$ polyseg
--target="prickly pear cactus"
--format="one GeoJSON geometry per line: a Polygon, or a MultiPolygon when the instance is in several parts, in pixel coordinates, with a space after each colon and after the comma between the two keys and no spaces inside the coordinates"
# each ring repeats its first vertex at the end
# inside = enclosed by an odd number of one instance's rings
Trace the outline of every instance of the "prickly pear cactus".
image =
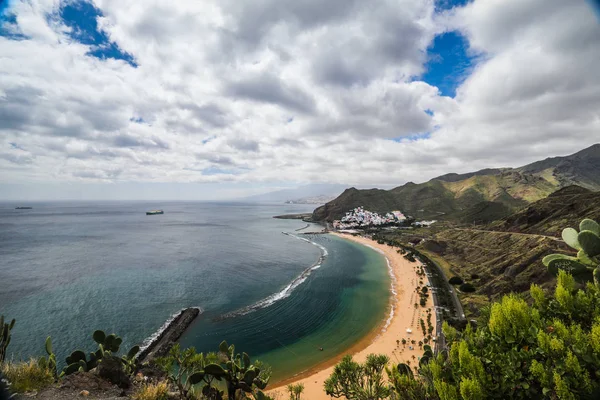
{"type": "Polygon", "coordinates": [[[261,368],[256,364],[251,364],[250,358],[247,353],[240,354],[236,354],[234,345],[228,346],[227,342],[223,341],[219,347],[220,354],[225,360],[226,368],[216,364],[210,364],[204,367],[204,373],[226,380],[228,392],[231,399],[239,390],[246,393],[251,393],[256,392],[262,394],[262,390],[266,388],[269,378],[261,375],[261,368]]]}
{"type": "Polygon", "coordinates": [[[557,276],[559,270],[563,270],[575,276],[590,272],[593,272],[594,283],[600,286],[600,225],[596,222],[590,219],[585,219],[579,224],[580,232],[572,228],[567,228],[563,230],[562,235],[564,242],[578,252],[576,257],[560,254],[552,254],[544,257],[543,262],[547,267],[549,272],[557,276]]]}
{"type": "MultiPolygon", "coordinates": [[[[93,333],[92,338],[98,345],[98,350],[94,352],[89,352],[89,358],[82,350],[77,350],[71,353],[66,359],[66,365],[62,371],[61,376],[68,375],[80,371],[89,371],[97,367],[99,362],[105,357],[109,357],[118,352],[122,343],[122,339],[118,336],[114,334],[106,335],[104,331],[98,330],[93,333]]],[[[139,346],[134,346],[127,354],[122,356],[119,360],[123,363],[125,370],[129,373],[133,374],[137,368],[137,362],[136,358],[140,349],[139,346]]]]}
{"type": "Polygon", "coordinates": [[[4,316],[0,316],[0,365],[4,362],[6,356],[6,352],[7,348],[10,343],[11,339],[11,331],[15,324],[14,318],[11,322],[4,323],[4,316]]]}
{"type": "Polygon", "coordinates": [[[57,368],[56,356],[53,352],[52,342],[50,336],[48,336],[45,343],[45,350],[48,356],[47,362],[44,357],[41,358],[45,361],[43,362],[50,371],[52,371],[55,381],[58,377],[57,368]]]}

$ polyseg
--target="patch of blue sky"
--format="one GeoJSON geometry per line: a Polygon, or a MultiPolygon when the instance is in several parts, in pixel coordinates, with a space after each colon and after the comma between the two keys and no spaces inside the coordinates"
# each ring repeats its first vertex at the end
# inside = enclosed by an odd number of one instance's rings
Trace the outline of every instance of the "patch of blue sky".
{"type": "Polygon", "coordinates": [[[134,117],[130,118],[130,121],[136,123],[140,124],[144,124],[147,122],[141,117],[134,117]]]}
{"type": "Polygon", "coordinates": [[[472,0],[436,0],[435,2],[435,6],[436,12],[439,12],[451,9],[455,7],[460,7],[465,5],[471,1],[472,0]]]}
{"type": "Polygon", "coordinates": [[[211,136],[202,140],[202,144],[205,144],[215,139],[216,137],[216,135],[212,135],[214,136],[211,136]]]}
{"type": "Polygon", "coordinates": [[[426,71],[420,79],[433,86],[437,86],[442,95],[453,97],[456,95],[456,90],[459,86],[469,74],[475,63],[475,57],[468,53],[468,40],[458,32],[453,31],[441,34],[435,37],[433,42],[428,51],[428,61],[426,65],[426,71]]]}
{"type": "Polygon", "coordinates": [[[201,171],[202,175],[210,176],[213,175],[239,175],[241,171],[227,169],[223,169],[215,167],[209,167],[207,168],[206,168],[201,171]]]}
{"type": "Polygon", "coordinates": [[[0,0],[0,18],[9,8],[9,0],[0,0]]]}
{"type": "Polygon", "coordinates": [[[12,149],[21,150],[25,150],[25,149],[16,143],[15,142],[11,142],[9,143],[12,149]]]}
{"type": "Polygon", "coordinates": [[[404,142],[413,142],[421,140],[429,139],[431,136],[431,132],[424,132],[426,133],[421,133],[405,136],[403,136],[395,138],[389,139],[395,142],[401,143],[404,142]]]}
{"type": "Polygon", "coordinates": [[[600,0],[588,0],[589,3],[596,13],[596,15],[600,20],[600,0]]]}
{"type": "Polygon", "coordinates": [[[0,37],[4,37],[13,40],[24,40],[28,38],[19,31],[17,23],[16,15],[11,12],[11,6],[12,2],[9,0],[0,0],[0,37]]]}
{"type": "Polygon", "coordinates": [[[66,3],[61,9],[60,16],[66,26],[72,29],[70,33],[71,38],[83,44],[88,45],[93,49],[87,54],[100,59],[106,59],[110,58],[125,61],[134,67],[138,67],[133,56],[119,48],[117,44],[110,40],[107,34],[98,28],[97,18],[103,16],[102,12],[90,2],[81,0],[66,3]]]}
{"type": "MultiPolygon", "coordinates": [[[[453,31],[442,33],[436,36],[427,51],[428,61],[425,66],[426,71],[419,79],[437,87],[442,95],[452,97],[456,96],[456,90],[468,75],[472,69],[475,62],[474,57],[468,53],[469,44],[466,38],[458,32],[453,31]]],[[[436,12],[441,13],[456,7],[462,7],[473,0],[435,0],[436,12]]]]}

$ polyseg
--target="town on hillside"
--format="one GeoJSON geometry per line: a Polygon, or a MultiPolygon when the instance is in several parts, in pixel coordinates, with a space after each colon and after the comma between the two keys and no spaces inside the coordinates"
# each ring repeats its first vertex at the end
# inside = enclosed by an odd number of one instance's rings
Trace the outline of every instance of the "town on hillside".
{"type": "Polygon", "coordinates": [[[411,225],[424,227],[429,226],[436,222],[435,220],[427,221],[416,221],[411,217],[406,215],[400,211],[392,211],[382,215],[378,213],[367,210],[360,206],[349,211],[339,220],[333,220],[333,228],[336,230],[344,230],[377,226],[409,226],[411,225]]]}

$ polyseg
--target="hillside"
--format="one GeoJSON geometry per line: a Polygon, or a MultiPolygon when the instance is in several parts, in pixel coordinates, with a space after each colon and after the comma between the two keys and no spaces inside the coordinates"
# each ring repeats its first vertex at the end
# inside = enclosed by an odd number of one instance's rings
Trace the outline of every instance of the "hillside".
{"type": "Polygon", "coordinates": [[[517,169],[521,172],[535,174],[539,176],[545,176],[550,182],[553,178],[560,187],[566,187],[572,185],[577,185],[592,190],[600,190],[600,144],[596,144],[592,146],[567,157],[556,157],[550,158],[527,165],[517,169]]]}
{"type": "Polygon", "coordinates": [[[399,204],[394,196],[388,191],[380,189],[359,190],[353,187],[345,190],[342,194],[335,199],[316,209],[313,213],[312,220],[317,221],[339,219],[348,211],[356,207],[364,205],[368,205],[368,210],[376,212],[384,212],[394,210],[399,208],[399,204]]]}
{"type": "MultiPolygon", "coordinates": [[[[341,218],[345,212],[357,206],[362,206],[369,210],[380,212],[398,209],[418,219],[447,219],[468,222],[478,215],[482,208],[492,202],[497,204],[492,205],[494,218],[503,217],[533,202],[544,198],[559,189],[575,184],[591,190],[600,190],[600,143],[569,156],[549,158],[518,168],[486,169],[466,174],[447,174],[419,184],[411,182],[387,191],[372,189],[368,191],[349,189],[334,200],[315,210],[312,218],[317,221],[330,221],[341,218]]],[[[482,222],[488,222],[490,217],[484,212],[482,222]]]]}
{"type": "Polygon", "coordinates": [[[440,265],[448,277],[456,275],[475,286],[476,290],[474,294],[459,294],[467,315],[477,315],[481,306],[509,292],[525,293],[532,282],[549,289],[554,283],[554,277],[548,273],[541,260],[545,255],[558,252],[567,254],[575,252],[559,239],[562,229],[566,227],[576,227],[582,219],[589,217],[600,221],[600,194],[577,186],[570,186],[559,190],[546,198],[533,203],[526,208],[490,225],[475,228],[467,227],[441,227],[390,234],[390,238],[394,238],[406,243],[410,241],[417,242],[416,238],[426,239],[418,244],[416,248],[432,260],[440,265]]]}
{"type": "Polygon", "coordinates": [[[587,217],[600,221],[600,193],[591,191],[578,186],[570,186],[557,191],[546,198],[531,204],[526,208],[490,226],[490,229],[505,231],[555,236],[559,236],[563,228],[568,227],[576,228],[580,220],[587,217]]]}

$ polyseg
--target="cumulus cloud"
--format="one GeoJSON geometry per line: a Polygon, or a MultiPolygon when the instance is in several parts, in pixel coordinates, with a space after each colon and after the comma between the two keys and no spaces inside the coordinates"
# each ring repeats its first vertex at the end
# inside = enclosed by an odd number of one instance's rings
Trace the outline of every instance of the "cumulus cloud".
{"type": "Polygon", "coordinates": [[[444,173],[523,164],[546,156],[570,153],[600,140],[600,23],[585,0],[478,0],[441,12],[433,0],[321,1],[270,0],[175,2],[120,0],[94,0],[98,27],[113,45],[136,60],[97,57],[98,45],[82,43],[61,18],[61,9],[79,0],[25,0],[13,2],[9,18],[0,19],[0,121],[0,182],[244,182],[259,185],[275,182],[340,182],[374,186],[424,180],[444,173]],[[442,96],[436,87],[422,81],[435,35],[454,30],[465,36],[475,65],[459,86],[454,98],[442,96]]]}

